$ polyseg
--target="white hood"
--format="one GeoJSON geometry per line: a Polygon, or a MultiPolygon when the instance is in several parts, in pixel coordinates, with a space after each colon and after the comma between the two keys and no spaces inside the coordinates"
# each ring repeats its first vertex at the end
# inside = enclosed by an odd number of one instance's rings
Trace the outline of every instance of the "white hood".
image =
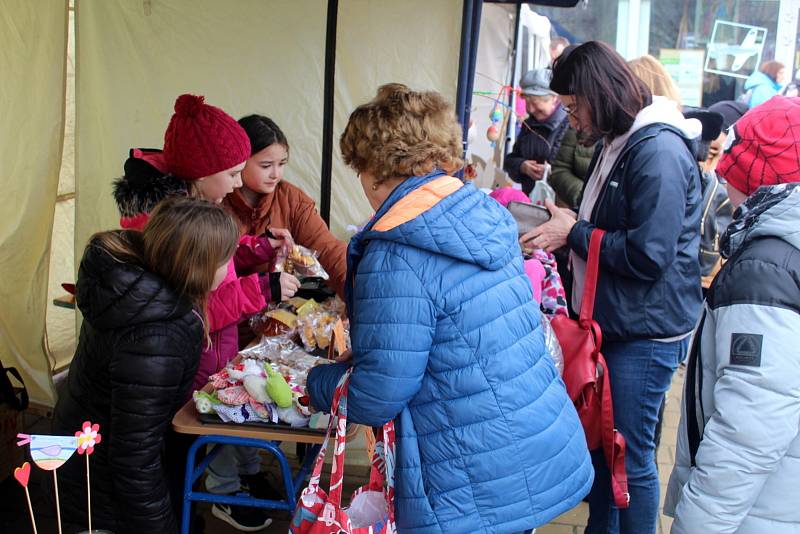
{"type": "Polygon", "coordinates": [[[700,136],[702,132],[702,125],[698,119],[686,119],[678,108],[678,104],[674,101],[662,96],[653,96],[651,104],[640,111],[637,115],[629,132],[632,133],[648,125],[656,123],[664,123],[675,127],[682,131],[684,135],[687,139],[694,139],[700,136]]]}

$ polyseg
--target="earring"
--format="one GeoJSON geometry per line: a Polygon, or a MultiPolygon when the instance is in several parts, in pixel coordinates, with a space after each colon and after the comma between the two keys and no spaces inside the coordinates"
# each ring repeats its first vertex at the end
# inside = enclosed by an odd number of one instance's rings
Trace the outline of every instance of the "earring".
{"type": "Polygon", "coordinates": [[[373,183],[371,187],[371,188],[373,191],[377,191],[378,187],[378,184],[373,183]]]}

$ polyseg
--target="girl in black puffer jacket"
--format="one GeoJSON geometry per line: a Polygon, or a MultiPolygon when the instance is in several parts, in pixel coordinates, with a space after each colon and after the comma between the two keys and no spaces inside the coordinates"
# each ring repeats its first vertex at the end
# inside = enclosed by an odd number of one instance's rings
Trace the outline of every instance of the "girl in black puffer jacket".
{"type": "MultiPolygon", "coordinates": [[[[238,240],[238,229],[228,213],[209,202],[188,198],[168,198],[156,208],[143,232],[115,231],[93,235],[81,261],[77,285],[77,303],[84,317],[76,353],[55,409],[54,432],[67,435],[75,432],[86,419],[100,424],[103,440],[92,457],[92,498],[93,526],[121,533],[178,533],[178,523],[171,504],[163,458],[165,434],[195,375],[201,351],[208,341],[208,330],[204,315],[206,296],[223,280],[238,240]]],[[[63,517],[68,523],[86,524],[86,480],[82,462],[68,462],[59,471],[63,517]]]]}

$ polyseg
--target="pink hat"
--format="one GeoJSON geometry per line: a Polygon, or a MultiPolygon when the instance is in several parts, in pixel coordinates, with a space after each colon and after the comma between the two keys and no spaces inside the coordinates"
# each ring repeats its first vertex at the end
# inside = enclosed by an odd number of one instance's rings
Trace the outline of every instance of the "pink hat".
{"type": "Polygon", "coordinates": [[[488,195],[505,207],[511,202],[513,201],[530,204],[530,199],[522,191],[509,187],[501,187],[493,191],[488,195]]]}

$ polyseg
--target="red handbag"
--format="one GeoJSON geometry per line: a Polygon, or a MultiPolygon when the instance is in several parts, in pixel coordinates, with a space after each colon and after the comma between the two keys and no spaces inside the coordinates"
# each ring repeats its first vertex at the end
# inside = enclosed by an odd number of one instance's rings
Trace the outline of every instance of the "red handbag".
{"type": "Polygon", "coordinates": [[[564,360],[563,380],[580,418],[590,450],[602,448],[611,476],[611,484],[615,505],[619,508],[627,508],[630,500],[625,463],[625,439],[615,428],[610,384],[606,362],[601,352],[602,334],[599,325],[593,319],[593,313],[599,268],[599,256],[602,241],[605,231],[596,228],[591,234],[580,314],[577,321],[559,314],[552,319],[551,323],[563,352],[564,360]]]}
{"type": "Polygon", "coordinates": [[[394,515],[394,465],[395,435],[393,421],[386,423],[377,437],[371,464],[370,480],[368,484],[357,489],[353,494],[349,507],[345,508],[341,505],[343,486],[344,453],[346,441],[347,389],[350,370],[343,377],[336,389],[331,410],[331,419],[326,437],[317,456],[308,487],[302,492],[288,531],[293,534],[396,534],[394,515]],[[331,432],[335,427],[336,439],[330,479],[330,492],[326,493],[320,486],[320,478],[331,432]]]}

